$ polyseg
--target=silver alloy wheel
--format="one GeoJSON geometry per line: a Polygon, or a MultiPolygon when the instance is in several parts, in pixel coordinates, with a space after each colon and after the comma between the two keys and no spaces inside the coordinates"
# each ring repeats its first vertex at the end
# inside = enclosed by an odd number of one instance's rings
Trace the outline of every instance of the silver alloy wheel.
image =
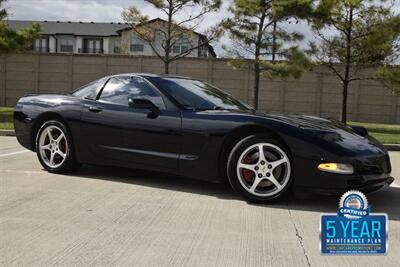
{"type": "Polygon", "coordinates": [[[284,151],[276,145],[269,143],[258,143],[247,148],[240,156],[237,165],[237,176],[242,187],[247,191],[253,195],[263,197],[271,196],[277,194],[283,190],[288,183],[290,178],[291,170],[290,162],[288,157],[284,151]],[[250,177],[244,175],[243,170],[251,171],[253,181],[248,181],[250,177]],[[251,159],[251,163],[246,163],[247,159],[251,159]]]}
{"type": "Polygon", "coordinates": [[[43,130],[40,135],[39,140],[39,150],[40,156],[44,163],[48,166],[52,168],[56,168],[63,164],[67,156],[68,149],[68,145],[66,137],[63,131],[59,127],[52,125],[50,125],[43,130]]]}

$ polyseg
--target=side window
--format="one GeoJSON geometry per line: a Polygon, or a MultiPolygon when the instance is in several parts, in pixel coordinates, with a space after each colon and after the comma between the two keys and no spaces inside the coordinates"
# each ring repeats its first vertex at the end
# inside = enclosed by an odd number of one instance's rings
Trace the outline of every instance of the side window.
{"type": "Polygon", "coordinates": [[[88,84],[83,86],[72,93],[73,96],[89,99],[95,100],[97,96],[97,95],[104,84],[106,80],[106,78],[102,78],[102,79],[94,81],[88,84]]]}
{"type": "Polygon", "coordinates": [[[165,109],[165,105],[162,98],[160,94],[156,91],[148,84],[140,78],[130,77],[114,77],[109,80],[105,86],[100,96],[100,100],[105,101],[119,105],[128,106],[128,98],[145,98],[151,100],[155,105],[161,109],[165,109]]]}
{"type": "Polygon", "coordinates": [[[138,38],[137,39],[136,37],[131,39],[130,50],[132,52],[143,52],[144,50],[144,41],[142,39],[138,38]]]}

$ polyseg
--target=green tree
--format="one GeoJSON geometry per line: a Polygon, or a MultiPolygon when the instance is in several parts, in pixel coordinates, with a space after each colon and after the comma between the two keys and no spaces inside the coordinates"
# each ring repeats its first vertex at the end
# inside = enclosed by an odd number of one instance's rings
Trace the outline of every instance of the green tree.
{"type": "Polygon", "coordinates": [[[289,32],[282,26],[287,20],[294,19],[298,24],[298,20],[305,17],[312,12],[312,0],[235,0],[229,10],[233,13],[233,18],[225,20],[223,24],[228,33],[232,43],[231,47],[225,48],[231,56],[236,57],[228,63],[236,68],[251,68],[254,73],[254,107],[258,110],[259,89],[260,77],[265,76],[271,78],[292,76],[296,78],[300,77],[303,71],[311,67],[311,65],[305,54],[296,44],[304,38],[299,32],[289,32]]]}
{"type": "Polygon", "coordinates": [[[165,20],[149,23],[149,18],[143,15],[135,6],[131,6],[123,10],[122,16],[125,21],[130,24],[132,28],[132,32],[149,45],[158,58],[162,60],[164,64],[165,74],[169,73],[169,64],[174,61],[186,56],[200,47],[208,46],[210,42],[215,40],[220,36],[221,32],[219,25],[215,25],[201,34],[197,34],[199,41],[195,43],[193,37],[197,28],[207,14],[217,11],[220,8],[221,0],[145,0],[165,15],[165,20]],[[173,51],[174,46],[183,42],[184,49],[178,51],[173,51]]]}
{"type": "Polygon", "coordinates": [[[22,29],[18,31],[11,29],[7,26],[7,22],[5,20],[7,17],[7,13],[6,9],[1,6],[6,0],[0,0],[0,53],[9,53],[23,51],[31,47],[33,40],[39,36],[40,28],[39,24],[33,24],[30,26],[22,29]]]}
{"type": "Polygon", "coordinates": [[[379,80],[394,91],[400,87],[399,70],[391,66],[399,56],[400,17],[392,12],[393,2],[391,4],[387,1],[351,0],[321,0],[316,8],[315,17],[312,21],[312,29],[318,40],[311,44],[316,58],[321,64],[327,66],[340,80],[342,84],[342,96],[341,121],[346,124],[347,118],[347,102],[349,87],[352,82],[362,80],[379,80]],[[369,75],[371,67],[378,70],[369,75]]]}

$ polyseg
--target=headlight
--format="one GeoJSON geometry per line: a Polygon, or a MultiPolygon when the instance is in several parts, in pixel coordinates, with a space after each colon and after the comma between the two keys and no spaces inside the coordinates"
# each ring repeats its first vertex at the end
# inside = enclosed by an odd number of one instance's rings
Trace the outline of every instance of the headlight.
{"type": "Polygon", "coordinates": [[[318,169],[322,171],[333,173],[342,174],[352,174],[354,173],[354,169],[352,165],[348,164],[336,163],[322,163],[318,165],[318,169]]]}

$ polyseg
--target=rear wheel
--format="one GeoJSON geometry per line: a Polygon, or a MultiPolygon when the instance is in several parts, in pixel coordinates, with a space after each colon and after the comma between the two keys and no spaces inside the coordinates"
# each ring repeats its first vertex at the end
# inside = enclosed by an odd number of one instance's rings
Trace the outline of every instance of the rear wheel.
{"type": "Polygon", "coordinates": [[[72,141],[72,137],[66,126],[61,122],[56,120],[52,120],[44,123],[38,131],[36,139],[36,150],[38,158],[41,164],[47,171],[55,173],[60,173],[74,170],[80,167],[75,158],[74,150],[72,141]]]}
{"type": "Polygon", "coordinates": [[[254,135],[246,138],[239,142],[232,150],[228,160],[228,178],[231,185],[236,191],[253,202],[264,203],[274,199],[278,199],[287,193],[292,183],[291,161],[283,145],[270,137],[263,135],[254,135]]]}

